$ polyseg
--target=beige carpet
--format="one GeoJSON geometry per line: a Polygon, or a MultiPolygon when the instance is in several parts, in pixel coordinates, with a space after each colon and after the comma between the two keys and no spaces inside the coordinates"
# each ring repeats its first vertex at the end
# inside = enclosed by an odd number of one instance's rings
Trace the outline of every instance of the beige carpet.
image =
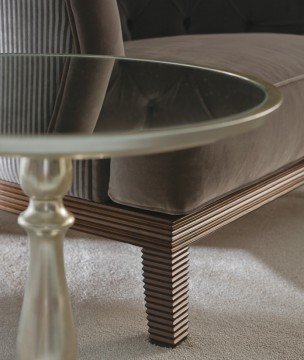
{"type": "MultiPolygon", "coordinates": [[[[173,350],[164,349],[149,344],[147,339],[141,275],[141,252],[138,248],[73,232],[70,233],[65,247],[68,279],[78,331],[80,359],[172,359],[291,360],[304,360],[304,189],[294,192],[226,227],[192,247],[191,257],[190,310],[190,337],[184,344],[173,350]]],[[[26,237],[16,224],[16,216],[0,212],[0,359],[14,359],[15,338],[28,259],[28,249],[26,237]]]]}

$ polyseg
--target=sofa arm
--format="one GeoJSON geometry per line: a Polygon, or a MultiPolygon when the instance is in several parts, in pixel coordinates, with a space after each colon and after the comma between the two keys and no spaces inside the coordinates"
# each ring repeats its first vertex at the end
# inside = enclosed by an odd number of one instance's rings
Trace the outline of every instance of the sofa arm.
{"type": "Polygon", "coordinates": [[[287,33],[304,34],[304,0],[200,0],[196,1],[190,0],[117,0],[119,7],[123,32],[124,40],[133,40],[146,38],[192,34],[219,33],[256,32],[266,32],[287,33]]]}

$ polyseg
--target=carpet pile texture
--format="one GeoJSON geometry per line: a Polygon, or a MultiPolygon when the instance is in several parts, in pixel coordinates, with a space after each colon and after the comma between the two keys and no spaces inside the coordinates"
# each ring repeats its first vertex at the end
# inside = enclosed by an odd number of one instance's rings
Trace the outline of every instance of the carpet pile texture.
{"type": "MultiPolygon", "coordinates": [[[[207,237],[191,247],[190,266],[190,336],[182,345],[172,350],[151,345],[147,340],[141,265],[141,250],[135,247],[71,231],[65,243],[66,269],[76,324],[78,330],[79,358],[85,360],[108,359],[142,359],[177,360],[181,359],[222,360],[304,360],[304,189],[301,188],[250,214],[207,237]]],[[[16,334],[28,264],[28,241],[23,231],[17,224],[15,215],[0,211],[0,359],[14,360],[16,334]]]]}

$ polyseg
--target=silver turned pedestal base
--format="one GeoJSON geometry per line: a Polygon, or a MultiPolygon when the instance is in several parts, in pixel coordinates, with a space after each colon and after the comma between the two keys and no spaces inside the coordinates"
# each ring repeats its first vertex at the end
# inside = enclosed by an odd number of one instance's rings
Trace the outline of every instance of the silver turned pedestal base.
{"type": "Polygon", "coordinates": [[[19,216],[19,223],[28,233],[30,240],[30,257],[29,274],[25,292],[17,339],[17,359],[22,360],[74,360],[77,356],[77,345],[70,301],[67,286],[64,267],[63,246],[63,239],[67,229],[73,224],[74,218],[64,207],[62,199],[71,186],[72,176],[72,163],[70,159],[63,158],[57,159],[34,159],[22,158],[20,166],[20,181],[22,189],[30,198],[30,202],[26,211],[19,216]]]}

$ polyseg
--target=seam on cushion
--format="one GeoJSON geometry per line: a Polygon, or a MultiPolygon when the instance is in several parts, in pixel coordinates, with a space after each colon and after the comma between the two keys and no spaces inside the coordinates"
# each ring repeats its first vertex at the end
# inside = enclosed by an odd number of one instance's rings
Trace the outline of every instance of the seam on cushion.
{"type": "Polygon", "coordinates": [[[142,210],[164,214],[174,216],[183,216],[191,214],[195,212],[201,211],[203,210],[212,204],[226,197],[231,195],[236,194],[243,189],[245,189],[255,185],[265,180],[270,177],[280,173],[281,172],[288,169],[292,166],[304,161],[303,157],[282,166],[280,168],[265,175],[244,185],[242,185],[233,190],[229,191],[222,195],[220,195],[194,208],[186,209],[181,211],[177,210],[145,206],[135,204],[131,204],[127,202],[118,200],[118,198],[115,199],[115,196],[112,195],[110,191],[108,191],[108,195],[111,200],[115,203],[125,206],[137,209],[142,210]]]}
{"type": "Polygon", "coordinates": [[[202,0],[197,0],[195,4],[193,5],[191,9],[191,13],[193,13],[196,9],[202,2],[202,0]]]}
{"type": "Polygon", "coordinates": [[[129,12],[126,3],[123,1],[117,0],[118,9],[122,11],[123,12],[125,13],[123,14],[127,19],[129,16],[129,12]]]}
{"type": "Polygon", "coordinates": [[[186,11],[184,12],[183,10],[178,4],[176,0],[171,0],[172,5],[177,9],[182,16],[187,16],[192,14],[199,5],[201,2],[201,0],[196,0],[196,2],[192,6],[190,9],[191,4],[190,3],[187,9],[183,9],[186,11]]]}
{"type": "Polygon", "coordinates": [[[236,12],[240,17],[242,21],[244,21],[246,24],[247,20],[246,16],[244,16],[237,6],[235,4],[233,0],[228,0],[228,2],[230,5],[236,12]]]}
{"type": "MultiPolygon", "coordinates": [[[[132,17],[134,21],[137,18],[145,11],[146,7],[147,7],[151,4],[152,0],[148,0],[145,5],[141,8],[140,8],[138,12],[135,12],[133,17],[132,17]]],[[[130,12],[128,10],[128,16],[130,16],[130,12]]],[[[120,4],[122,3],[120,2],[119,2],[120,4]]],[[[131,10],[133,10],[132,8],[131,10]]]]}
{"type": "MultiPolygon", "coordinates": [[[[171,3],[176,9],[183,17],[186,16],[185,12],[183,10],[184,10],[186,9],[182,9],[177,3],[176,0],[171,0],[171,3]]],[[[187,10],[186,12],[187,13],[187,10]]]]}
{"type": "MultiPolygon", "coordinates": [[[[273,86],[279,87],[283,87],[296,82],[299,81],[304,80],[304,74],[301,74],[285,80],[280,81],[276,83],[273,83],[273,86]]],[[[173,60],[169,58],[163,58],[161,59],[157,58],[152,60],[161,61],[166,61],[171,62],[173,61],[175,63],[184,65],[185,64],[189,64],[189,62],[186,62],[182,60],[173,60]]],[[[138,59],[142,59],[146,60],[150,57],[147,55],[143,55],[138,56],[137,54],[136,58],[138,59]]],[[[216,67],[217,70],[221,70],[231,72],[231,69],[227,68],[224,68],[216,67]]],[[[143,40],[132,40],[130,41],[126,41],[123,43],[139,42],[143,40]]],[[[129,53],[129,49],[127,49],[126,54],[126,56],[129,56],[128,51],[129,53]]],[[[194,63],[192,64],[189,65],[200,66],[202,66],[194,63]]],[[[190,35],[191,36],[202,36],[198,34],[196,35],[190,35]]],[[[165,37],[161,39],[166,39],[165,37]]],[[[189,35],[185,35],[185,36],[189,36],[189,35]]]]}
{"type": "Polygon", "coordinates": [[[66,85],[66,80],[69,72],[70,64],[70,59],[67,59],[65,62],[62,76],[60,81],[60,85],[56,99],[53,112],[51,118],[47,132],[52,134],[55,130],[57,124],[58,118],[58,114],[62,104],[62,100],[66,85]]]}
{"type": "Polygon", "coordinates": [[[199,90],[199,87],[197,83],[195,81],[195,85],[196,85],[194,88],[195,92],[198,97],[200,103],[207,115],[208,115],[209,119],[214,119],[215,117],[206,101],[205,101],[204,97],[199,90]]]}
{"type": "Polygon", "coordinates": [[[175,215],[173,216],[180,215],[186,215],[192,211],[192,210],[185,211],[181,211],[169,209],[153,207],[128,203],[127,201],[119,200],[120,199],[116,197],[111,194],[112,193],[108,191],[108,195],[111,200],[115,203],[120,204],[124,206],[127,206],[132,208],[144,210],[148,211],[161,213],[169,215],[175,215]]]}
{"type": "Polygon", "coordinates": [[[175,0],[171,0],[172,5],[173,5],[182,16],[184,16],[184,14],[182,10],[178,5],[175,0]]]}
{"type": "Polygon", "coordinates": [[[304,74],[302,74],[297,76],[296,76],[286,80],[284,80],[274,84],[274,86],[279,87],[283,87],[290,84],[294,83],[301,80],[304,80],[304,74]]]}
{"type": "MultiPolygon", "coordinates": [[[[53,113],[51,119],[48,129],[48,133],[54,132],[55,129],[57,124],[57,120],[58,114],[62,104],[62,96],[63,96],[66,84],[66,81],[69,70],[70,61],[66,60],[61,80],[60,81],[60,85],[56,100],[54,107],[53,113]]],[[[80,44],[75,23],[73,12],[71,7],[70,0],[65,0],[65,5],[70,25],[76,53],[80,53],[80,44]]]]}
{"type": "Polygon", "coordinates": [[[69,20],[71,28],[71,30],[74,42],[76,53],[80,53],[81,52],[81,48],[78,34],[76,24],[74,15],[71,4],[70,0],[65,0],[66,7],[69,20]]]}

